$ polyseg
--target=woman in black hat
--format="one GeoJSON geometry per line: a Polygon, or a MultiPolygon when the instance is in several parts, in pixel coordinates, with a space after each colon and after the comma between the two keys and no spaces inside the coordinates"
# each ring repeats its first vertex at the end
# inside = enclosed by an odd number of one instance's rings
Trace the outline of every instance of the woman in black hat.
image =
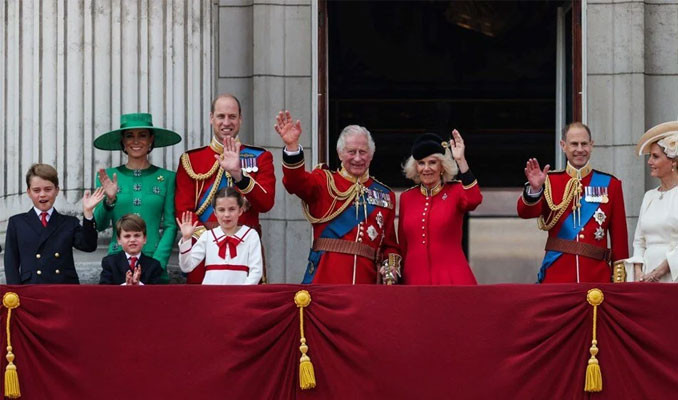
{"type": "Polygon", "coordinates": [[[403,283],[421,285],[473,285],[477,283],[461,248],[462,227],[463,217],[465,213],[474,209],[481,203],[482,197],[477,181],[471,172],[464,155],[464,143],[459,131],[454,130],[450,142],[445,142],[437,135],[430,133],[424,134],[417,138],[412,148],[412,155],[404,164],[404,174],[418,185],[404,192],[400,198],[398,238],[404,262],[402,273],[403,283]],[[459,171],[459,180],[452,180],[459,171]]]}
{"type": "MultiPolygon", "coordinates": [[[[141,216],[147,225],[146,242],[143,246],[143,253],[159,261],[163,269],[162,282],[168,283],[167,264],[175,239],[177,229],[174,214],[175,172],[152,165],[147,156],[153,148],[170,146],[180,142],[182,138],[175,132],[153,126],[151,113],[122,114],[120,129],[105,133],[94,140],[94,147],[103,150],[122,150],[127,156],[127,163],[118,167],[99,170],[96,185],[104,187],[106,198],[94,211],[98,231],[102,231],[115,224],[123,215],[131,213],[141,216]]],[[[109,247],[109,255],[122,250],[114,234],[109,247]]]]}

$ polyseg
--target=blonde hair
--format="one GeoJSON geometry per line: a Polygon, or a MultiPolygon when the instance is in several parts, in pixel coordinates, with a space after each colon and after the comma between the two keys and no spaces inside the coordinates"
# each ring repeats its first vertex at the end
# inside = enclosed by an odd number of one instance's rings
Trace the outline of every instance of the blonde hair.
{"type": "MultiPolygon", "coordinates": [[[[449,154],[449,150],[446,150],[446,154],[435,153],[431,155],[439,160],[443,168],[442,179],[443,182],[451,181],[458,174],[458,167],[449,154]]],[[[419,175],[417,172],[417,161],[411,155],[403,165],[403,172],[406,177],[418,184],[420,183],[419,175]]]]}

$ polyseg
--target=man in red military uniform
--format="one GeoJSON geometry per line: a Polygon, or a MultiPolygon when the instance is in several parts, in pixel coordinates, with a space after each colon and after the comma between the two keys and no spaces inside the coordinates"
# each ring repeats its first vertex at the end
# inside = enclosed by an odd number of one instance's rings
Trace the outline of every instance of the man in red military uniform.
{"type": "Polygon", "coordinates": [[[568,160],[566,170],[549,172],[549,164],[542,171],[536,158],[528,160],[525,171],[528,181],[517,204],[518,214],[521,218],[539,218],[539,228],[548,231],[548,239],[545,247],[546,253],[538,274],[538,282],[543,283],[582,282],[610,282],[612,275],[611,264],[615,272],[614,281],[623,281],[623,276],[616,276],[624,271],[623,260],[628,258],[628,246],[626,220],[621,181],[611,175],[592,169],[589,164],[593,144],[589,127],[576,121],[565,127],[560,144],[568,160]],[[608,235],[610,245],[608,249],[608,235]]]}
{"type": "Polygon", "coordinates": [[[307,219],[312,223],[314,240],[309,256],[308,264],[303,283],[337,283],[352,284],[385,282],[393,284],[399,274],[400,258],[394,227],[395,209],[395,195],[389,188],[369,176],[369,167],[374,151],[374,143],[368,131],[363,127],[352,125],[346,127],[339,136],[337,147],[342,169],[332,172],[322,166],[308,173],[305,169],[303,150],[299,144],[301,129],[299,121],[293,122],[289,112],[280,112],[275,127],[285,145],[283,152],[283,183],[288,192],[301,198],[307,219]]]}
{"type": "MultiPolygon", "coordinates": [[[[249,207],[239,219],[238,223],[253,227],[261,234],[259,214],[267,212],[273,207],[275,194],[275,179],[271,153],[263,148],[242,144],[237,140],[242,120],[240,103],[234,95],[224,94],[217,97],[212,103],[209,120],[213,130],[213,137],[209,146],[192,150],[182,154],[176,175],[175,214],[179,219],[184,212],[190,212],[194,221],[199,223],[194,236],[196,240],[207,229],[213,229],[217,224],[211,204],[212,198],[221,187],[234,186],[248,199],[249,207]]],[[[187,283],[201,283],[205,273],[204,266],[200,266],[187,275],[187,283]]]]}

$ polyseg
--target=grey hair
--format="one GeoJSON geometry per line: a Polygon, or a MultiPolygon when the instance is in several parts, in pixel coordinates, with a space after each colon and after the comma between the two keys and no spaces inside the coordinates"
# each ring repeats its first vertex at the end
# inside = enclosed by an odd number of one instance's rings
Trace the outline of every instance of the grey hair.
{"type": "MultiPolygon", "coordinates": [[[[448,149],[446,149],[446,154],[435,153],[431,154],[440,161],[443,168],[442,181],[447,182],[451,181],[458,174],[458,166],[452,159],[448,149]]],[[[403,172],[406,177],[418,184],[421,182],[417,170],[417,161],[411,155],[403,165],[403,172]]]]}
{"type": "Polygon", "coordinates": [[[376,147],[374,142],[369,131],[364,127],[357,125],[347,125],[341,132],[337,140],[336,150],[340,154],[345,147],[345,142],[347,137],[349,136],[361,134],[366,136],[368,142],[368,146],[370,154],[374,154],[376,147]]]}

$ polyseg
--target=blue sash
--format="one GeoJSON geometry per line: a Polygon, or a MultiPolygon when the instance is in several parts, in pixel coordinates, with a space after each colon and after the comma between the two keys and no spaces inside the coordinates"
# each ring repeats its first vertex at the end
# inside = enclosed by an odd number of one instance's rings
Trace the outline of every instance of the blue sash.
{"type": "MultiPolygon", "coordinates": [[[[242,160],[249,159],[255,159],[265,151],[261,149],[246,147],[241,147],[240,154],[241,164],[246,163],[242,160]]],[[[212,189],[215,184],[218,185],[215,192],[223,188],[228,186],[228,181],[225,172],[219,182],[213,182],[205,191],[199,202],[200,205],[204,204],[207,200],[208,196],[212,189]]],[[[202,214],[198,218],[203,224],[209,220],[214,211],[212,206],[213,205],[209,204],[202,214]]]]}
{"type": "MultiPolygon", "coordinates": [[[[325,226],[319,237],[322,238],[341,239],[359,224],[365,220],[365,214],[362,203],[358,212],[358,219],[356,215],[355,205],[351,205],[345,209],[342,213],[325,226]]],[[[325,251],[314,251],[311,249],[309,255],[307,268],[302,283],[307,284],[312,283],[314,277],[321,258],[325,251]]],[[[373,183],[367,188],[380,191],[384,193],[390,193],[389,189],[373,180],[373,183]]],[[[367,203],[366,205],[368,217],[376,209],[375,205],[367,203]]]]}
{"type": "MultiPolygon", "coordinates": [[[[207,200],[210,193],[214,185],[218,185],[217,187],[217,191],[223,188],[228,186],[228,180],[225,173],[221,177],[219,183],[215,180],[205,191],[203,195],[200,200],[200,204],[204,204],[207,200]]],[[[210,203],[202,214],[198,216],[199,219],[203,224],[207,222],[213,213],[214,211],[213,207],[210,203]]]]}
{"type": "MultiPolygon", "coordinates": [[[[581,218],[581,224],[576,224],[574,213],[570,214],[563,223],[560,230],[557,235],[558,238],[568,240],[574,240],[582,227],[586,225],[592,217],[595,212],[599,207],[599,203],[586,202],[585,196],[582,196],[580,212],[581,218]]],[[[552,251],[547,251],[544,258],[538,273],[538,283],[542,282],[544,278],[546,270],[562,255],[562,252],[552,251]]],[[[609,175],[599,173],[593,170],[591,180],[588,186],[599,187],[608,187],[611,179],[609,175]]]]}

